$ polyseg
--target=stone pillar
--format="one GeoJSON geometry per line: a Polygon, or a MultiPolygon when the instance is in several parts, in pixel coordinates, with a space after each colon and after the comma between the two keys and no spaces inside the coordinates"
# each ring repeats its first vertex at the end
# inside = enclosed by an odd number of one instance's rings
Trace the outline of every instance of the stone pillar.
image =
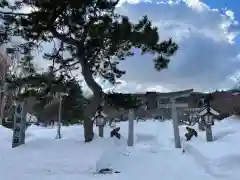
{"type": "Polygon", "coordinates": [[[99,137],[104,137],[104,126],[99,126],[99,137]]]}
{"type": "Polygon", "coordinates": [[[177,115],[176,103],[175,99],[171,99],[172,107],[172,120],[173,126],[174,136],[175,144],[175,148],[181,148],[180,134],[179,131],[179,123],[177,115]]]}
{"type": "Polygon", "coordinates": [[[15,109],[14,116],[14,124],[13,131],[12,148],[13,148],[17,147],[25,143],[25,139],[26,121],[26,101],[24,101],[22,102],[17,104],[15,109]]]}
{"type": "Polygon", "coordinates": [[[198,122],[198,129],[202,131],[206,130],[205,129],[204,124],[202,122],[198,122]]]}
{"type": "Polygon", "coordinates": [[[206,124],[206,138],[207,142],[212,142],[213,140],[212,129],[210,124],[206,124]]]}

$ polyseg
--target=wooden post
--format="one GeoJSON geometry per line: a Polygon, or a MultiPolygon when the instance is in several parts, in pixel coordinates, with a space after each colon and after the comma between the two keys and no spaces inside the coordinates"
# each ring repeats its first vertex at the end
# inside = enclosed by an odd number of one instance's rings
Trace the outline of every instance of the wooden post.
{"type": "Polygon", "coordinates": [[[179,131],[179,123],[177,115],[176,103],[175,99],[171,99],[172,107],[172,118],[173,126],[174,136],[175,144],[175,148],[181,148],[180,134],[179,131]]]}
{"type": "Polygon", "coordinates": [[[58,115],[57,134],[56,139],[61,139],[61,129],[62,115],[62,96],[59,92],[57,95],[59,99],[59,104],[58,115]]]}
{"type": "Polygon", "coordinates": [[[25,144],[25,139],[26,125],[26,119],[27,115],[26,106],[27,102],[25,99],[22,103],[22,107],[21,118],[21,123],[20,125],[22,130],[20,131],[21,133],[20,144],[25,144]]]}
{"type": "Polygon", "coordinates": [[[128,119],[128,126],[129,124],[128,129],[128,146],[133,146],[134,144],[134,123],[135,115],[133,110],[131,109],[129,110],[128,119]]]}

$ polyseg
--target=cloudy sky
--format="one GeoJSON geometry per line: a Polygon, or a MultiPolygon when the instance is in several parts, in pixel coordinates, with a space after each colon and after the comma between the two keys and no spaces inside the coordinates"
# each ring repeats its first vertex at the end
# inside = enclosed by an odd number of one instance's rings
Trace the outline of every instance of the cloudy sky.
{"type": "MultiPolygon", "coordinates": [[[[138,92],[150,90],[157,91],[172,91],[193,88],[197,91],[207,91],[230,88],[234,86],[234,78],[239,76],[240,64],[240,37],[239,33],[240,27],[238,23],[240,16],[240,1],[236,0],[169,0],[158,1],[154,0],[122,0],[121,4],[118,8],[118,12],[129,16],[130,20],[135,21],[142,17],[143,15],[147,15],[153,21],[154,25],[159,27],[160,39],[164,40],[172,37],[174,41],[178,43],[179,49],[175,56],[170,61],[169,68],[160,72],[155,71],[151,55],[141,56],[138,54],[120,64],[121,68],[127,71],[126,75],[121,80],[122,84],[117,86],[115,89],[123,92],[138,92]]],[[[100,82],[106,88],[110,88],[109,84],[100,82]]]]}
{"type": "Polygon", "coordinates": [[[138,19],[145,14],[153,21],[155,25],[159,27],[160,39],[165,39],[171,36],[178,44],[180,48],[169,64],[169,68],[160,72],[155,72],[153,64],[150,56],[143,56],[137,55],[127,60],[121,64],[121,67],[127,70],[127,74],[123,77],[124,83],[116,88],[125,91],[141,91],[146,90],[169,91],[182,89],[193,88],[197,91],[205,91],[229,88],[235,85],[231,77],[235,77],[240,68],[240,58],[239,40],[238,35],[239,31],[238,16],[240,19],[240,9],[236,9],[239,4],[233,3],[238,1],[220,0],[185,0],[171,1],[167,0],[159,2],[154,0],[150,1],[133,0],[128,3],[123,2],[118,11],[129,16],[133,21],[138,19]]]}

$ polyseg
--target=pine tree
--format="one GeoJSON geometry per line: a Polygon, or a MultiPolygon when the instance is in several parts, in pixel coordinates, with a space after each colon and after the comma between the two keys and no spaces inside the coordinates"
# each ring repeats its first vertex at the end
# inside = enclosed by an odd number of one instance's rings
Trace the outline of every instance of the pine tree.
{"type": "Polygon", "coordinates": [[[104,94],[100,85],[94,80],[94,76],[101,76],[114,84],[116,79],[125,74],[125,70],[120,70],[118,66],[119,62],[130,56],[134,56],[133,48],[140,49],[142,54],[149,53],[153,55],[155,68],[158,71],[167,67],[170,59],[177,49],[177,45],[170,39],[159,43],[158,29],[152,25],[151,21],[145,16],[137,23],[133,23],[125,16],[117,14],[115,10],[119,0],[84,0],[80,1],[72,0],[58,0],[44,1],[32,0],[16,1],[14,5],[10,5],[6,0],[1,0],[0,7],[7,7],[13,10],[8,12],[5,11],[0,13],[5,25],[5,32],[10,36],[20,36],[28,42],[20,46],[23,48],[28,48],[32,50],[39,48],[41,42],[52,42],[55,38],[62,43],[58,50],[46,55],[49,60],[55,61],[60,65],[59,69],[76,69],[81,65],[82,74],[88,87],[92,90],[93,96],[86,107],[84,114],[84,131],[86,143],[93,140],[93,125],[91,118],[104,97],[104,94]],[[31,12],[27,13],[12,13],[27,6],[32,8],[31,12]],[[71,57],[65,58],[60,54],[64,51],[68,51],[71,57]]]}
{"type": "Polygon", "coordinates": [[[81,87],[78,82],[73,79],[65,83],[67,90],[68,96],[65,96],[63,100],[63,116],[64,124],[76,124],[80,122],[78,121],[83,119],[83,109],[85,101],[85,99],[82,94],[82,90],[81,87]]]}

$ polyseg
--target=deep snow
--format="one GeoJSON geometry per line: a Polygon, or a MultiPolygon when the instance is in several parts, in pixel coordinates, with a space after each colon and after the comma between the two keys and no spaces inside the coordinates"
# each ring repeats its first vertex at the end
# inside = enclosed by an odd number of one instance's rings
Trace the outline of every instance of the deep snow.
{"type": "MultiPolygon", "coordinates": [[[[92,142],[87,144],[83,142],[83,130],[81,126],[62,127],[62,132],[63,138],[59,140],[55,139],[56,133],[56,129],[32,126],[27,129],[26,140],[26,144],[18,148],[11,149],[11,145],[12,131],[4,128],[0,126],[0,179],[5,180],[13,180],[16,178],[19,180],[77,180],[81,179],[88,180],[98,179],[110,180],[155,180],[159,179],[166,180],[175,180],[179,179],[188,180],[240,180],[240,145],[239,141],[240,135],[240,119],[230,117],[216,124],[213,128],[213,132],[215,141],[211,143],[205,142],[205,132],[199,132],[199,137],[193,139],[189,142],[184,141],[185,126],[181,126],[180,131],[185,152],[184,154],[181,149],[174,149],[173,134],[171,121],[159,122],[150,120],[146,122],[135,123],[135,146],[130,148],[126,146],[126,139],[124,138],[120,141],[109,137],[110,128],[105,128],[105,138],[97,138],[92,142]],[[103,175],[95,174],[97,168],[107,167],[107,166],[121,172],[120,174],[111,174],[103,175]]],[[[124,122],[119,124],[122,136],[127,137],[127,130],[128,124],[124,122]]]]}

